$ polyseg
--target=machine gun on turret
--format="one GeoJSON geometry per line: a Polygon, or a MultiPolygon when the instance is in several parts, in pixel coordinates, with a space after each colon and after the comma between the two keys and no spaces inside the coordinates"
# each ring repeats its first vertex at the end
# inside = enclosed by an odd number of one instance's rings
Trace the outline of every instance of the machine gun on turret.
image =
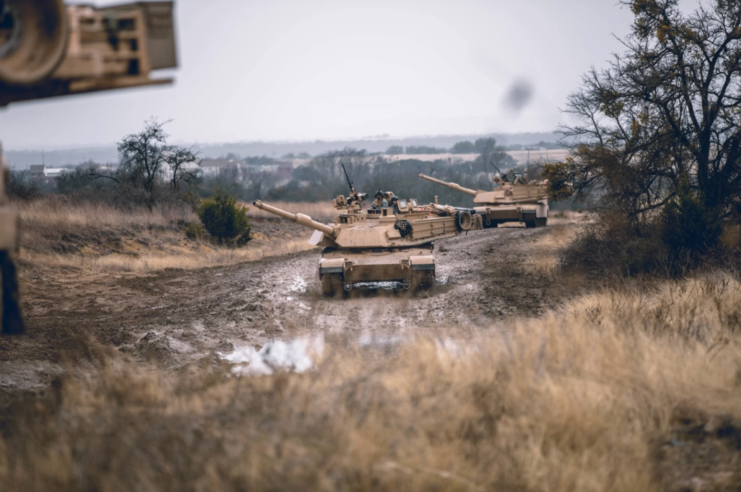
{"type": "Polygon", "coordinates": [[[340,195],[335,199],[333,201],[333,206],[339,210],[347,210],[348,212],[355,213],[359,212],[362,208],[362,201],[367,197],[367,193],[358,193],[354,188],[353,182],[350,178],[343,163],[341,164],[344,174],[350,189],[350,193],[347,197],[340,195]]]}

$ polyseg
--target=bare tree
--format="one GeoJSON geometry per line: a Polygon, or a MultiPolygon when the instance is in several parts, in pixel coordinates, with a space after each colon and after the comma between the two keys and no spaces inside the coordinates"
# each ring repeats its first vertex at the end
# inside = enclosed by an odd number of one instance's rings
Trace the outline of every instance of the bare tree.
{"type": "Polygon", "coordinates": [[[548,167],[545,172],[556,186],[572,180],[576,194],[583,197],[598,189],[605,204],[623,213],[637,229],[657,216],[653,211],[662,210],[679,192],[683,182],[688,182],[690,191],[702,205],[722,218],[741,211],[741,11],[741,4],[736,0],[716,0],[698,5],[688,16],[679,11],[678,0],[620,0],[636,15],[632,30],[624,41],[625,53],[616,55],[606,71],[593,69],[584,76],[581,90],[569,98],[568,111],[580,118],[581,124],[563,129],[566,136],[574,138],[576,142],[566,163],[548,167]]]}
{"type": "Polygon", "coordinates": [[[119,171],[126,174],[132,182],[140,182],[149,194],[149,201],[148,205],[150,209],[154,206],[156,181],[161,177],[162,166],[165,161],[166,141],[167,135],[162,128],[164,124],[152,119],[145,123],[145,127],[140,133],[127,135],[117,146],[121,161],[119,171]]]}
{"type": "Polygon", "coordinates": [[[198,155],[191,149],[179,147],[169,147],[165,153],[164,160],[169,166],[172,173],[171,180],[171,184],[173,192],[178,193],[180,182],[192,182],[197,176],[196,172],[190,170],[185,167],[186,164],[195,163],[198,161],[198,155]]]}

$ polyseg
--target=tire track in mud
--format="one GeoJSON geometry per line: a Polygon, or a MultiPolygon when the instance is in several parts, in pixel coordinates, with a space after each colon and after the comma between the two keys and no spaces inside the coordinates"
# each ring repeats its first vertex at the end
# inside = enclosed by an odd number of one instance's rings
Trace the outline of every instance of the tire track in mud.
{"type": "MultiPolygon", "coordinates": [[[[316,271],[320,253],[314,251],[283,259],[272,260],[259,268],[258,288],[271,289],[268,297],[275,314],[275,320],[283,330],[282,337],[294,337],[317,333],[359,337],[387,337],[396,334],[412,335],[421,331],[461,327],[479,329],[489,328],[497,320],[510,315],[536,315],[552,305],[546,301],[552,282],[539,279],[520,286],[514,284],[522,281],[522,252],[531,244],[532,238],[549,231],[512,228],[504,228],[477,232],[437,242],[437,280],[434,289],[413,294],[385,287],[354,289],[347,298],[330,299],[320,296],[320,285],[316,271]],[[502,289],[508,290],[508,298],[492,297],[492,293],[502,289]],[[526,291],[536,289],[535,295],[526,291]]],[[[269,339],[256,335],[254,342],[261,345],[269,339]]]]}
{"type": "Polygon", "coordinates": [[[154,274],[86,275],[51,273],[32,278],[26,299],[30,337],[0,342],[0,360],[47,358],[55,360],[54,354],[64,351],[66,342],[59,334],[88,331],[100,341],[145,360],[176,367],[245,345],[259,347],[273,340],[317,335],[368,340],[404,337],[450,329],[489,330],[504,316],[535,316],[556,305],[563,293],[552,278],[528,274],[522,266],[524,256],[538,253],[536,239],[552,232],[553,226],[543,229],[505,228],[473,232],[436,243],[436,284],[433,289],[413,294],[384,287],[356,289],[345,299],[323,298],[317,272],[320,253],[315,250],[228,266],[193,270],[168,270],[154,274]]]}

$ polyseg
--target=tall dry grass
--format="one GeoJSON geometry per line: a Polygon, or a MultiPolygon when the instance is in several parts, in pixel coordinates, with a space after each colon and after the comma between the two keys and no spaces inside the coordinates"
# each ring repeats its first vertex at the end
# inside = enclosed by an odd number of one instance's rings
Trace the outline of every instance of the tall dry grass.
{"type": "MultiPolygon", "coordinates": [[[[206,240],[186,241],[185,225],[199,222],[198,218],[187,206],[162,206],[150,211],[144,207],[128,211],[102,204],[69,202],[51,197],[43,200],[16,203],[22,223],[22,246],[20,258],[28,266],[62,267],[78,269],[94,273],[117,272],[149,272],[172,268],[189,269],[231,264],[311,249],[304,239],[281,237],[273,241],[257,230],[254,235],[255,240],[242,248],[227,248],[206,240]]],[[[325,204],[280,204],[276,205],[295,211],[314,213],[320,220],[327,219],[329,213],[325,204]]],[[[247,214],[253,218],[275,217],[250,206],[247,214]]]]}
{"type": "Polygon", "coordinates": [[[147,209],[142,207],[131,211],[127,211],[104,204],[97,204],[85,202],[74,203],[52,198],[25,202],[15,202],[14,206],[18,211],[24,228],[31,229],[61,230],[65,233],[78,231],[82,228],[89,229],[138,227],[143,228],[164,228],[179,223],[198,222],[197,216],[186,206],[167,206],[155,207],[151,212],[147,209]]]}
{"type": "Polygon", "coordinates": [[[256,261],[267,257],[278,256],[309,250],[315,248],[303,240],[289,240],[287,241],[272,241],[252,243],[247,247],[237,249],[222,247],[212,244],[202,244],[198,247],[170,247],[163,251],[156,250],[139,253],[135,255],[115,253],[97,256],[71,255],[55,253],[38,253],[22,251],[20,257],[25,265],[41,265],[52,268],[71,268],[90,273],[107,273],[120,272],[143,273],[161,271],[167,269],[195,269],[236,264],[241,262],[256,261]]]}
{"type": "Polygon", "coordinates": [[[541,318],[515,321],[488,329],[471,339],[454,332],[434,337],[419,336],[402,343],[394,354],[381,359],[344,343],[329,346],[314,372],[302,374],[279,373],[260,377],[230,377],[227,368],[204,363],[183,374],[167,374],[116,359],[85,377],[68,377],[48,399],[20,405],[8,414],[0,442],[0,487],[4,490],[483,490],[561,491],[692,490],[727,490],[740,483],[736,427],[741,420],[741,336],[741,283],[737,275],[717,273],[688,280],[593,293],[541,318]],[[723,433],[714,422],[726,422],[723,433]]]}

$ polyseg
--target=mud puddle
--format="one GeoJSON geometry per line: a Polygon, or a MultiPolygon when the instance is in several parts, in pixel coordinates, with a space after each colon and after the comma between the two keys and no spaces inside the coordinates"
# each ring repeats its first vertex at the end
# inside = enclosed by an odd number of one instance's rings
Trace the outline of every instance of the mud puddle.
{"type": "MultiPolygon", "coordinates": [[[[524,269],[525,258],[542,255],[539,245],[555,228],[539,229],[510,228],[478,231],[436,243],[436,281],[433,288],[413,294],[381,283],[354,289],[344,299],[323,298],[316,272],[320,254],[318,249],[229,266],[189,270],[168,270],[153,274],[85,275],[68,272],[31,274],[25,279],[23,297],[29,336],[0,339],[0,361],[21,360],[44,360],[53,363],[86,355],[79,340],[83,335],[142,360],[175,369],[196,361],[211,360],[218,354],[231,354],[244,347],[252,347],[241,358],[282,366],[278,361],[264,359],[297,348],[279,345],[293,340],[342,337],[395,351],[395,340],[450,330],[477,333],[491,329],[495,323],[505,317],[536,316],[559,305],[566,292],[561,283],[546,275],[532,275],[524,269]],[[272,342],[270,354],[261,351],[272,342]]],[[[296,361],[285,364],[300,367],[296,361]]]]}

